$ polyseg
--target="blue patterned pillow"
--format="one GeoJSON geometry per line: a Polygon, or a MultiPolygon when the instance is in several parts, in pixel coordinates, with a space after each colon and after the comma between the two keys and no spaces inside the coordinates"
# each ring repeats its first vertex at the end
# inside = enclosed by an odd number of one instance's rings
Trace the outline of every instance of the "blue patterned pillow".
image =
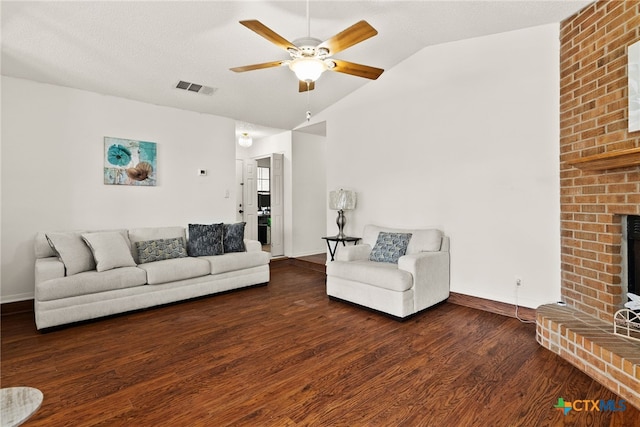
{"type": "Polygon", "coordinates": [[[223,247],[224,253],[237,252],[242,252],[246,251],[244,240],[244,234],[245,222],[239,222],[241,223],[229,224],[224,224],[223,243],[223,247]]]}
{"type": "Polygon", "coordinates": [[[375,245],[370,255],[369,260],[379,262],[397,263],[399,258],[405,255],[412,233],[398,233],[380,232],[375,245]]]}
{"type": "Polygon", "coordinates": [[[135,244],[140,264],[163,260],[177,258],[187,257],[187,253],[182,238],[172,238],[170,239],[163,239],[144,241],[135,242],[135,244]]]}
{"type": "Polygon", "coordinates": [[[204,224],[189,224],[189,237],[187,245],[188,255],[194,257],[219,255],[223,254],[223,223],[206,225],[204,224]]]}

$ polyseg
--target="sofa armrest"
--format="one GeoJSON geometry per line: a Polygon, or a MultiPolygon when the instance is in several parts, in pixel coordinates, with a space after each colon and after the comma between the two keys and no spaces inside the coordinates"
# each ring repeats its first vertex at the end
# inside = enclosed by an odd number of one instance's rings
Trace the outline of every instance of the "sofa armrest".
{"type": "Polygon", "coordinates": [[[262,251],[262,245],[259,241],[255,240],[248,239],[244,239],[245,247],[247,252],[258,252],[262,251]]]}
{"type": "Polygon", "coordinates": [[[414,291],[415,299],[414,301],[417,311],[430,306],[445,299],[449,296],[450,280],[450,256],[448,252],[438,251],[440,252],[422,252],[400,257],[398,261],[398,268],[410,272],[414,280],[414,291]]]}
{"type": "Polygon", "coordinates": [[[366,260],[368,259],[372,249],[370,245],[366,244],[359,244],[361,245],[347,246],[341,247],[336,251],[335,258],[336,261],[349,261],[366,260]]]}
{"type": "Polygon", "coordinates": [[[61,278],[65,276],[65,268],[63,263],[56,257],[49,257],[45,258],[37,258],[35,262],[35,284],[37,285],[45,281],[57,278],[61,278]]]}

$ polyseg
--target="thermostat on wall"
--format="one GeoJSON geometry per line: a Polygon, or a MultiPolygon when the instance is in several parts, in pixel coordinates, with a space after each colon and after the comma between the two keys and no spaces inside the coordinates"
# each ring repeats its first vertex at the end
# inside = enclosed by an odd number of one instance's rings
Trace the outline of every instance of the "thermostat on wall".
{"type": "Polygon", "coordinates": [[[207,173],[206,169],[198,169],[198,175],[201,176],[206,176],[207,174],[207,173]]]}

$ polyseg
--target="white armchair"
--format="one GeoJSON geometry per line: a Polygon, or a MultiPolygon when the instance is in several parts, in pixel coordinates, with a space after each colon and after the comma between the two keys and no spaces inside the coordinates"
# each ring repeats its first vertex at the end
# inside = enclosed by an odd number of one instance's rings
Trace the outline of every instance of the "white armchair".
{"type": "Polygon", "coordinates": [[[385,228],[373,225],[367,225],[364,230],[362,244],[352,246],[340,247],[334,261],[327,263],[327,294],[332,298],[347,301],[392,315],[399,318],[404,318],[447,299],[449,295],[449,281],[450,277],[449,262],[449,238],[438,229],[420,229],[406,230],[385,228]],[[393,233],[412,233],[405,254],[398,259],[397,263],[372,261],[370,257],[380,232],[393,233]]]}

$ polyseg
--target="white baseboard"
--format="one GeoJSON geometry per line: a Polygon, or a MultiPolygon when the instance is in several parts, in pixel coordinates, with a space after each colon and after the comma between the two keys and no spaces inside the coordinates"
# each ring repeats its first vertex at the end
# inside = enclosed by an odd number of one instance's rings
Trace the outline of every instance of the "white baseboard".
{"type": "Polygon", "coordinates": [[[292,258],[297,258],[307,256],[316,255],[326,253],[326,251],[312,251],[314,252],[300,253],[293,255],[289,256],[292,258]]]}
{"type": "Polygon", "coordinates": [[[34,294],[32,293],[24,293],[22,294],[18,294],[5,296],[1,296],[0,299],[0,304],[2,304],[22,301],[29,300],[33,300],[34,298],[34,294]]]}

